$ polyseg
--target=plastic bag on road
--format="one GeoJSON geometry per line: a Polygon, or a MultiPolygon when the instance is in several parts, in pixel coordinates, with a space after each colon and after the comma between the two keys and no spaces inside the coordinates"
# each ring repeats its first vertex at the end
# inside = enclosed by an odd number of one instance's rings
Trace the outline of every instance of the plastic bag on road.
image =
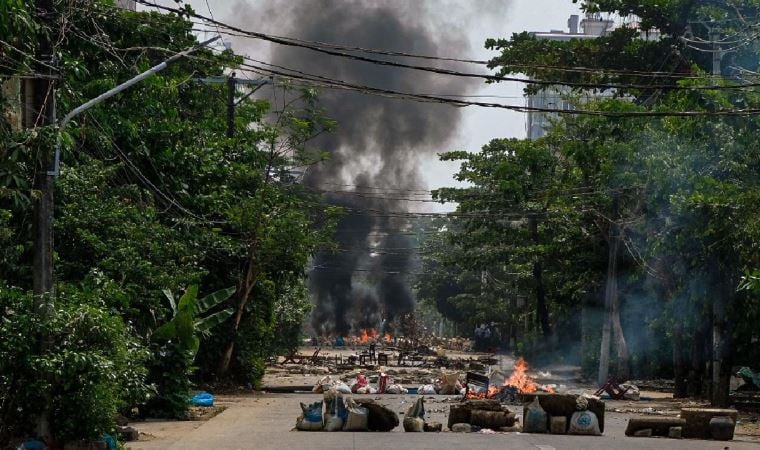
{"type": "Polygon", "coordinates": [[[206,392],[202,392],[192,396],[190,403],[194,406],[209,407],[213,406],[214,402],[214,396],[211,394],[206,392]]]}

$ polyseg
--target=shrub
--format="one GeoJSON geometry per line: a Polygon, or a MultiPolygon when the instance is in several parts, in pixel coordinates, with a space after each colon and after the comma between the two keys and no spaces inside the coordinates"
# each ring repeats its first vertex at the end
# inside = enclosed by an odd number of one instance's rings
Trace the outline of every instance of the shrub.
{"type": "Polygon", "coordinates": [[[64,290],[48,313],[47,321],[42,319],[41,310],[35,303],[32,295],[15,288],[0,287],[0,429],[0,440],[33,435],[35,422],[40,412],[47,410],[53,436],[59,442],[97,438],[105,432],[113,432],[115,416],[119,410],[146,398],[150,390],[144,382],[146,351],[120,317],[107,310],[96,292],[84,293],[75,289],[64,290]]]}

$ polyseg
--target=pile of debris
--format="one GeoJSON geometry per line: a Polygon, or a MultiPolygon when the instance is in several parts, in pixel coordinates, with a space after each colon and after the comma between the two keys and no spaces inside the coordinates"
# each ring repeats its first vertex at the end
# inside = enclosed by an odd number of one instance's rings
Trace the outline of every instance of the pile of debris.
{"type": "Polygon", "coordinates": [[[350,374],[346,381],[328,375],[320,379],[312,388],[312,392],[321,393],[333,389],[342,394],[393,394],[450,395],[462,395],[465,390],[460,380],[460,373],[441,370],[438,377],[434,377],[434,372],[427,370],[421,373],[417,372],[417,381],[423,381],[418,387],[406,387],[401,383],[411,381],[406,378],[393,379],[389,373],[399,373],[393,370],[388,370],[388,373],[382,371],[368,375],[360,371],[350,374]]]}
{"type": "Polygon", "coordinates": [[[516,404],[520,402],[520,394],[540,392],[551,393],[555,393],[558,387],[556,384],[538,384],[528,373],[529,366],[523,358],[518,358],[515,363],[513,371],[509,376],[505,376],[499,371],[493,371],[490,376],[480,375],[474,373],[468,372],[466,382],[468,388],[464,396],[471,399],[494,399],[503,402],[516,404]],[[470,389],[470,380],[473,380],[475,389],[470,389]]]}

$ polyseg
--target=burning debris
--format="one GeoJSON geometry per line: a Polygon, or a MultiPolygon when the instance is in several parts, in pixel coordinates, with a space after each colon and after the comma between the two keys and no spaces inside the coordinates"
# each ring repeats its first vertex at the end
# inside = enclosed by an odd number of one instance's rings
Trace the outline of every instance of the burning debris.
{"type": "Polygon", "coordinates": [[[472,399],[497,399],[501,401],[507,401],[516,402],[519,398],[519,394],[525,394],[534,393],[538,391],[542,392],[551,393],[555,393],[555,387],[551,385],[538,385],[528,373],[529,366],[523,357],[519,357],[515,363],[513,371],[508,378],[505,379],[501,386],[490,384],[484,391],[474,392],[467,391],[466,397],[472,399]]]}

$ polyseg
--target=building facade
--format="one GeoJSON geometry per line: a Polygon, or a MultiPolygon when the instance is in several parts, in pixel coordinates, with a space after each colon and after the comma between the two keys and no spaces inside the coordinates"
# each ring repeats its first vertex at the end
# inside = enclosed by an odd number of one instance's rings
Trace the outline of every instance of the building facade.
{"type": "MultiPolygon", "coordinates": [[[[604,35],[613,29],[615,22],[609,19],[603,19],[599,14],[587,14],[582,21],[578,15],[569,16],[567,30],[552,30],[548,32],[534,32],[528,33],[537,38],[558,41],[568,41],[572,39],[593,39],[604,35]]],[[[526,106],[534,108],[570,110],[574,107],[568,100],[570,89],[560,86],[544,89],[537,93],[526,97],[526,106]]],[[[537,139],[545,135],[552,119],[557,117],[557,113],[533,112],[528,112],[526,125],[527,137],[532,140],[537,139]]],[[[589,93],[588,98],[597,96],[589,93]]]]}
{"type": "Polygon", "coordinates": [[[136,4],[134,0],[116,0],[116,6],[117,6],[121,8],[129,10],[136,11],[136,4]]]}

